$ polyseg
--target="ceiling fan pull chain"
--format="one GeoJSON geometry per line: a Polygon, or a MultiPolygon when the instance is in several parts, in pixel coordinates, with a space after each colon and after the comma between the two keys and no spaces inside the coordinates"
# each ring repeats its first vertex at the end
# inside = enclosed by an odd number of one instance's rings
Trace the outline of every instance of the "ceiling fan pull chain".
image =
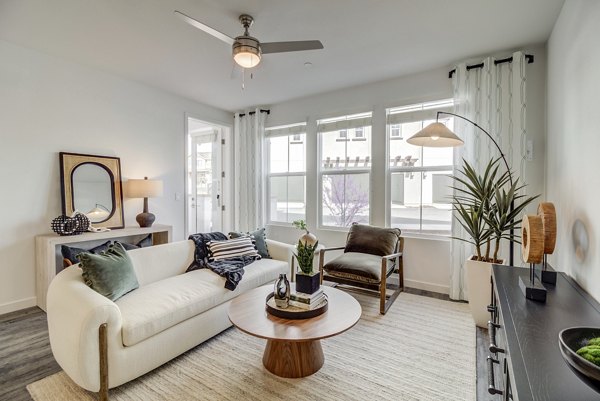
{"type": "Polygon", "coordinates": [[[245,70],[247,69],[243,68],[242,69],[242,90],[245,90],[245,70]]]}

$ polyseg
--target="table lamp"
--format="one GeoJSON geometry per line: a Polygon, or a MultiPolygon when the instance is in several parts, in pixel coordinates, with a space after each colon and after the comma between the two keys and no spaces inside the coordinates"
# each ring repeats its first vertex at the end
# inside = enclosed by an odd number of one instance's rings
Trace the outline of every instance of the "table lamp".
{"type": "Polygon", "coordinates": [[[131,179],[127,181],[128,197],[133,198],[144,198],[144,203],[143,212],[136,216],[136,220],[141,227],[151,227],[155,219],[155,215],[148,212],[148,197],[161,197],[163,194],[163,182],[160,180],[150,180],[146,177],[143,179],[131,179]]]}

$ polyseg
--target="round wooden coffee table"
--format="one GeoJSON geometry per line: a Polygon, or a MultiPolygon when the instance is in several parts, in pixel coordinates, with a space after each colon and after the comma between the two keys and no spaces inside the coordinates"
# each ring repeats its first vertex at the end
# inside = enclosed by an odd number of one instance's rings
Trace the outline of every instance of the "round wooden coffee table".
{"type": "MultiPolygon", "coordinates": [[[[320,340],[337,335],[353,327],[359,320],[362,310],[360,304],[351,296],[344,292],[330,287],[322,286],[328,297],[328,310],[323,314],[314,318],[301,320],[289,320],[272,316],[265,311],[265,303],[267,295],[274,290],[272,285],[266,285],[249,291],[235,298],[229,306],[228,315],[231,322],[240,330],[255,337],[266,339],[267,343],[263,356],[263,363],[266,369],[277,376],[289,378],[298,378],[308,376],[318,371],[324,365],[324,356],[320,340]]],[[[295,283],[291,283],[293,291],[295,283]]]]}

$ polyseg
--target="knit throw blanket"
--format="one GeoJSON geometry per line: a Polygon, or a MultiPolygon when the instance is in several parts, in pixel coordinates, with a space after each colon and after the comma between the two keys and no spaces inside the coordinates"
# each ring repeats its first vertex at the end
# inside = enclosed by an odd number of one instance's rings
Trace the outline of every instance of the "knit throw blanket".
{"type": "Polygon", "coordinates": [[[211,233],[202,233],[190,235],[188,239],[194,241],[195,245],[195,251],[194,260],[185,272],[206,268],[226,279],[225,288],[232,291],[236,289],[237,286],[242,279],[244,272],[244,267],[257,259],[251,256],[240,256],[217,261],[210,261],[209,258],[208,242],[214,240],[218,241],[223,240],[227,240],[227,238],[223,233],[217,232],[211,233]]]}

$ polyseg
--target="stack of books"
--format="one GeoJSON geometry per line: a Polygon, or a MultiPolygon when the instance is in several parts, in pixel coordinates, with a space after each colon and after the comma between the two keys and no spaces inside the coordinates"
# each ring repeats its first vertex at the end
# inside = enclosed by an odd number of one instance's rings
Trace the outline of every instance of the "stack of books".
{"type": "Polygon", "coordinates": [[[312,310],[320,307],[327,302],[327,298],[325,294],[321,288],[312,294],[307,294],[299,292],[294,292],[290,294],[290,299],[289,304],[298,308],[308,310],[312,310]]]}

